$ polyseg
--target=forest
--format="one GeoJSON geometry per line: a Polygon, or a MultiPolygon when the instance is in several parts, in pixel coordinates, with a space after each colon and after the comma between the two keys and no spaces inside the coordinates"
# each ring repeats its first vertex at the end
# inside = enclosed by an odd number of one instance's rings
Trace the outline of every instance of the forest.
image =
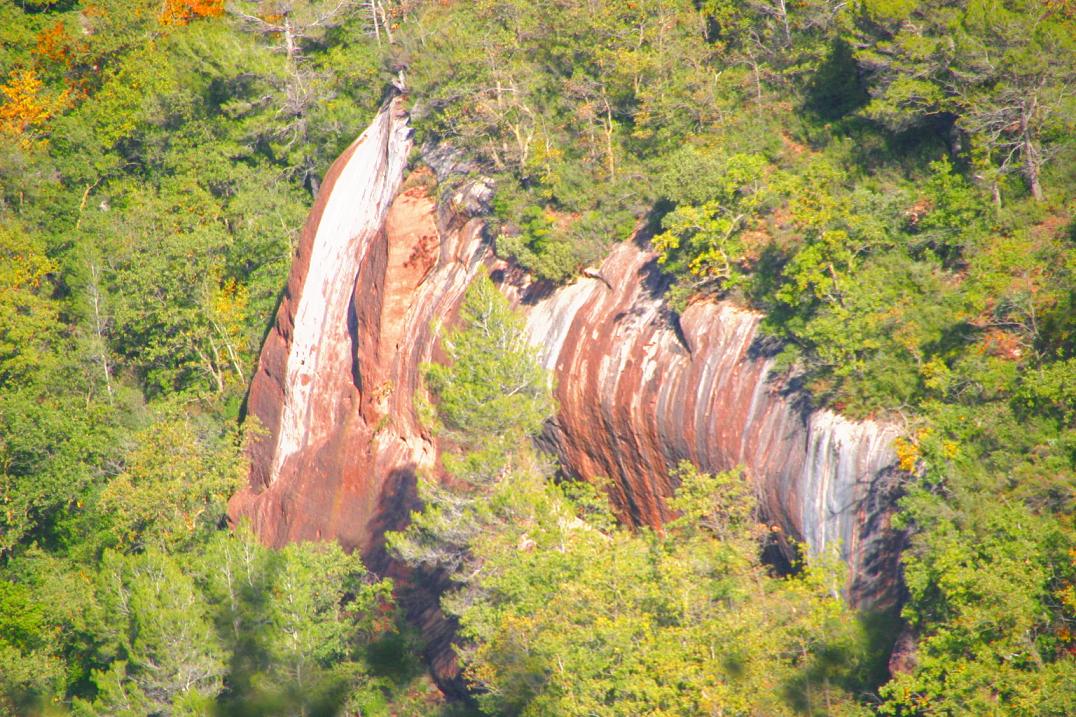
{"type": "Polygon", "coordinates": [[[890,715],[1073,715],[1076,700],[1076,5],[1067,0],[0,0],[0,715],[579,715],[890,715]],[[425,637],[399,604],[406,587],[331,540],[266,547],[247,523],[228,521],[227,500],[248,481],[248,446],[263,428],[243,418],[248,387],[290,270],[300,231],[329,166],[401,88],[415,130],[412,170],[448,151],[459,168],[430,189],[441,201],[475,177],[494,187],[484,231],[498,256],[553,286],[568,283],[636,232],[645,233],[671,286],[664,299],[671,314],[717,299],[760,313],[780,370],[821,408],[901,426],[893,447],[902,484],[895,520],[903,535],[899,605],[856,608],[842,596],[846,568],[835,555],[808,555],[781,566],[768,559],[769,530],[743,470],[709,473],[687,462],[669,467],[679,487],[668,504],[677,517],[661,527],[626,525],[610,506],[602,483],[572,480],[535,439],[558,408],[520,317],[485,274],[469,285],[458,321],[443,330],[443,359],[422,365],[422,420],[446,447],[440,473],[418,477],[422,507],[385,540],[398,575],[442,580],[441,609],[454,623],[462,693],[439,689],[422,658],[425,637]]]}

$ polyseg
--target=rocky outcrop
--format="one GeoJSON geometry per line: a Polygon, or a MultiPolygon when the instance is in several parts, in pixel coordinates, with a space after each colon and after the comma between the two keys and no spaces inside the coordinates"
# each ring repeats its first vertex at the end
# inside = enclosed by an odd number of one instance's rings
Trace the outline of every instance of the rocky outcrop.
{"type": "MultiPolygon", "coordinates": [[[[850,596],[859,603],[885,604],[897,594],[896,541],[887,524],[892,500],[893,427],[871,422],[852,422],[827,411],[812,411],[804,395],[783,388],[758,335],[759,316],[725,303],[695,303],[676,320],[660,300],[666,285],[645,242],[621,243],[597,270],[558,290],[530,282],[524,274],[493,257],[479,221],[439,207],[420,185],[402,185],[410,143],[405,114],[396,99],[330,169],[303,234],[285,296],[264,347],[248,399],[248,412],[268,429],[253,448],[250,482],[230,503],[232,517],[247,516],[268,543],[331,537],[363,550],[375,567],[384,566],[378,540],[385,530],[402,525],[413,506],[415,473],[436,468],[438,446],[417,421],[413,404],[420,363],[437,357],[436,321],[451,321],[469,282],[483,264],[526,315],[528,331],[554,381],[560,411],[545,435],[567,470],[583,478],[610,477],[613,502],[625,520],[657,526],[670,516],[663,500],[674,490],[667,468],[685,457],[708,471],[743,465],[756,487],[768,520],[816,552],[836,544],[851,568],[850,596]]],[[[464,190],[455,207],[481,203],[464,190]]]]}
{"type": "MultiPolygon", "coordinates": [[[[382,485],[366,464],[377,452],[371,450],[372,433],[360,414],[365,385],[355,364],[360,341],[358,305],[360,272],[369,273],[372,264],[384,260],[385,218],[399,189],[411,144],[407,116],[397,99],[378,115],[371,126],[338,158],[324,178],[316,203],[302,232],[289,280],[274,324],[265,341],[247,399],[247,415],[257,419],[266,430],[252,445],[250,484],[230,501],[230,514],[249,518],[262,538],[275,545],[296,538],[338,537],[352,546],[363,543],[382,485]]],[[[405,451],[400,451],[400,460],[414,458],[405,451]]]]}
{"type": "Polygon", "coordinates": [[[898,435],[894,427],[870,421],[854,422],[826,410],[812,410],[805,394],[783,387],[758,331],[760,316],[727,303],[701,302],[690,305],[678,318],[669,314],[661,298],[666,287],[653,253],[632,241],[616,247],[597,272],[543,297],[540,288],[504,279],[505,288],[525,310],[528,332],[554,379],[559,411],[547,434],[563,465],[581,477],[612,477],[612,499],[624,517],[638,524],[659,525],[670,516],[663,500],[674,490],[667,468],[686,458],[708,472],[744,466],[756,489],[766,518],[787,535],[805,542],[814,553],[835,546],[850,567],[850,594],[857,603],[880,605],[891,602],[897,591],[896,537],[887,529],[894,488],[892,441],[898,435]]]}

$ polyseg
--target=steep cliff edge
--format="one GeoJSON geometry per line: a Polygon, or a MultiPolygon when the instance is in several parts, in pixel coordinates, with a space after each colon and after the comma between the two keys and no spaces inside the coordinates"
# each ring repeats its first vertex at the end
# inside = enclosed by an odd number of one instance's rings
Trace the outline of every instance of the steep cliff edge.
{"type": "Polygon", "coordinates": [[[419,187],[400,191],[410,147],[406,115],[396,99],[330,169],[304,231],[283,302],[263,349],[247,408],[268,430],[253,448],[250,484],[231,500],[231,515],[248,517],[267,542],[334,537],[377,560],[381,534],[405,521],[412,504],[415,472],[437,466],[437,445],[418,423],[412,402],[421,363],[437,355],[434,320],[452,320],[467,284],[484,264],[525,314],[530,336],[554,376],[559,413],[546,435],[567,470],[585,478],[609,476],[614,504],[626,519],[656,526],[669,516],[662,500],[673,490],[666,468],[686,457],[708,471],[744,465],[755,484],[769,521],[817,551],[837,542],[851,570],[850,596],[863,605],[889,603],[897,593],[897,539],[887,528],[893,488],[892,427],[870,422],[852,422],[826,411],[811,411],[803,395],[783,391],[771,371],[771,361],[758,346],[758,315],[721,303],[695,303],[676,322],[662,306],[664,284],[651,251],[631,241],[619,245],[600,267],[598,278],[584,277],[557,291],[531,284],[518,271],[495,258],[481,235],[481,222],[451,213],[440,218],[434,201],[419,187]]]}

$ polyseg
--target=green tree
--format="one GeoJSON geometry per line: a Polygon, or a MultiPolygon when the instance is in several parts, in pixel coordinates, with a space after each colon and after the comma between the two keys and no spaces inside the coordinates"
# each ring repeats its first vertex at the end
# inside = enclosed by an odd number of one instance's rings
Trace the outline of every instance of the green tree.
{"type": "Polygon", "coordinates": [[[79,394],[83,386],[78,376],[77,355],[61,316],[62,304],[55,300],[57,263],[46,255],[44,241],[20,224],[0,218],[0,556],[11,551],[29,536],[45,537],[62,513],[78,501],[85,489],[94,482],[99,459],[108,451],[107,408],[79,394]]]}
{"type": "Polygon", "coordinates": [[[181,550],[201,540],[205,534],[217,528],[225,518],[226,500],[245,480],[247,467],[234,434],[218,437],[201,435],[189,416],[164,416],[133,437],[134,447],[124,458],[124,468],[101,492],[97,507],[100,523],[109,526],[117,546],[126,551],[151,546],[170,551],[181,550]]]}
{"type": "Polygon", "coordinates": [[[448,364],[424,364],[423,374],[436,405],[436,428],[457,448],[444,456],[446,468],[460,479],[479,483],[499,470],[497,456],[508,457],[527,437],[536,435],[553,410],[548,373],[538,363],[535,349],[528,343],[522,318],[510,308],[507,301],[484,272],[476,278],[468,289],[460,310],[460,326],[447,332],[441,342],[448,364]]]}
{"type": "Polygon", "coordinates": [[[59,656],[60,646],[55,632],[51,630],[46,611],[26,586],[0,579],[0,715],[16,715],[27,711],[35,696],[57,694],[63,687],[63,663],[59,656]]]}
{"type": "MultiPolygon", "coordinates": [[[[734,286],[745,276],[750,251],[745,233],[756,224],[762,211],[775,192],[766,176],[768,164],[763,156],[735,154],[727,158],[718,172],[707,173],[705,187],[686,190],[693,193],[704,192],[708,198],[700,204],[680,204],[662,219],[663,232],[654,237],[653,244],[658,254],[658,261],[675,274],[687,277],[689,290],[697,291],[712,288],[724,290],[734,286]]],[[[691,161],[695,158],[689,153],[684,159],[691,161]]]]}
{"type": "Polygon", "coordinates": [[[134,715],[146,714],[191,715],[203,713],[223,687],[223,678],[227,671],[223,648],[212,627],[205,598],[174,558],[154,548],[142,554],[126,556],[106,550],[98,578],[98,597],[100,608],[99,649],[109,664],[108,669],[95,671],[93,678],[99,692],[92,705],[83,704],[82,708],[90,713],[134,715]]]}
{"type": "Polygon", "coordinates": [[[495,529],[501,518],[488,498],[514,471],[543,473],[542,463],[528,445],[554,411],[547,372],[538,363],[534,349],[527,343],[521,318],[513,311],[487,275],[479,275],[467,290],[460,314],[461,326],[447,333],[442,344],[450,364],[430,364],[423,368],[435,404],[426,410],[426,418],[450,443],[441,458],[448,477],[446,482],[422,475],[418,487],[424,509],[411,515],[411,523],[404,532],[388,534],[389,548],[406,563],[461,576],[472,562],[470,547],[480,534],[495,529]]]}
{"type": "Polygon", "coordinates": [[[1072,97],[1066,86],[1076,70],[1072,11],[1043,0],[970,0],[945,4],[872,0],[862,3],[856,17],[862,49],[856,54],[860,63],[870,71],[872,100],[864,112],[894,128],[907,128],[936,116],[952,116],[956,127],[969,137],[972,159],[980,162],[999,203],[998,177],[1019,168],[1035,200],[1045,198],[1041,180],[1042,167],[1071,138],[1072,97]]]}
{"type": "Polygon", "coordinates": [[[794,87],[818,68],[835,36],[844,4],[830,0],[812,0],[794,3],[783,0],[749,0],[745,2],[733,2],[729,0],[705,0],[700,4],[712,24],[711,37],[721,48],[727,62],[746,65],[751,71],[755,99],[761,109],[765,85],[794,87]]]}
{"type": "Polygon", "coordinates": [[[289,171],[316,196],[321,176],[333,156],[318,156],[325,142],[336,142],[336,152],[344,147],[337,135],[342,131],[356,136],[377,100],[382,83],[377,54],[369,43],[347,42],[350,38],[363,36],[368,28],[377,30],[379,43],[386,16],[383,2],[308,0],[238,0],[227,4],[228,13],[235,18],[239,30],[257,37],[259,47],[276,55],[280,60],[264,62],[252,75],[247,68],[245,82],[253,80],[270,95],[251,101],[243,97],[228,102],[228,109],[247,120],[244,125],[253,141],[267,146],[274,155],[285,159],[289,171]],[[368,16],[359,10],[364,3],[374,11],[368,16]],[[334,47],[332,53],[318,52],[331,43],[334,47]],[[274,112],[266,112],[266,100],[270,101],[274,112]],[[328,42],[335,30],[335,42],[328,42]]]}
{"type": "MultiPolygon", "coordinates": [[[[970,461],[994,462],[999,456],[972,458],[973,452],[943,434],[926,437],[921,447],[925,457],[925,485],[915,487],[904,501],[903,521],[917,528],[912,547],[904,556],[906,582],[910,593],[904,615],[919,637],[912,670],[898,675],[883,688],[882,714],[899,715],[957,714],[991,712],[1018,715],[1063,715],[1071,708],[1065,685],[1076,679],[1076,661],[1072,660],[1069,624],[1073,609],[1072,586],[1076,580],[1072,565],[1073,535],[1053,515],[1034,512],[1018,501],[982,497],[984,488],[992,480],[970,461]],[[946,505],[928,485],[938,482],[954,495],[946,505]]],[[[1072,482],[1071,464],[1058,475],[1040,476],[1031,480],[1072,482]]]]}
{"type": "Polygon", "coordinates": [[[759,530],[749,487],[738,473],[708,476],[682,465],[677,473],[683,484],[673,505],[682,512],[662,536],[616,528],[600,530],[578,516],[570,499],[546,481],[517,474],[497,491],[493,501],[506,516],[502,528],[474,543],[482,569],[474,574],[472,590],[447,597],[445,607],[459,618],[466,641],[461,649],[466,674],[479,689],[479,702],[487,714],[633,715],[638,714],[862,714],[848,690],[868,671],[861,636],[833,590],[837,576],[813,567],[797,578],[771,579],[759,560],[759,530]]]}
{"type": "Polygon", "coordinates": [[[692,3],[680,1],[527,3],[516,0],[487,0],[449,8],[430,3],[414,13],[397,54],[414,92],[429,99],[414,119],[421,136],[457,146],[482,169],[497,176],[498,252],[511,256],[542,277],[560,282],[576,274],[580,268],[600,259],[612,242],[628,236],[648,207],[649,191],[645,162],[682,141],[688,135],[720,123],[726,92],[735,93],[737,82],[707,71],[713,50],[700,31],[704,17],[692,3]],[[549,219],[548,233],[535,219],[549,219]]]}
{"type": "Polygon", "coordinates": [[[318,714],[338,708],[349,699],[357,699],[378,689],[366,674],[365,651],[369,643],[387,629],[384,620],[391,602],[391,581],[369,577],[357,555],[348,555],[335,543],[293,543],[277,551],[263,547],[246,524],[231,532],[219,532],[208,542],[194,569],[204,589],[221,638],[231,653],[230,691],[223,704],[238,714],[318,714]]]}
{"type": "Polygon", "coordinates": [[[47,378],[57,368],[54,350],[62,339],[58,318],[58,305],[49,299],[50,276],[56,269],[55,263],[46,256],[42,240],[26,232],[25,228],[14,222],[0,221],[0,383],[13,386],[22,385],[47,378]]]}

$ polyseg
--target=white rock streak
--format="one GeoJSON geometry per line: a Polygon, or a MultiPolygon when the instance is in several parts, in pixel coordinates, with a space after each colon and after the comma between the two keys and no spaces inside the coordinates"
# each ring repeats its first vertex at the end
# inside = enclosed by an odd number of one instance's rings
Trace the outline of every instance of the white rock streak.
{"type": "Polygon", "coordinates": [[[583,279],[562,289],[554,294],[553,298],[541,303],[533,310],[527,312],[526,317],[528,338],[539,352],[539,358],[545,369],[555,373],[557,360],[560,356],[562,347],[577,313],[592,299],[596,287],[601,283],[593,279],[583,279]]]}
{"type": "Polygon", "coordinates": [[[355,352],[347,325],[356,278],[370,243],[383,226],[385,215],[401,183],[411,145],[406,114],[391,105],[384,108],[351,148],[352,154],[329,191],[312,246],[309,267],[295,316],[292,340],[286,366],[285,396],[269,482],[275,481],[287,459],[334,430],[339,403],[333,400],[342,378],[350,377],[355,352]],[[311,416],[314,406],[327,406],[330,415],[311,416]],[[328,401],[315,402],[315,396],[330,396],[328,401]]]}
{"type": "Polygon", "coordinates": [[[859,496],[869,492],[869,487],[860,483],[872,479],[893,462],[892,443],[898,434],[896,427],[871,421],[853,422],[826,409],[811,414],[808,424],[807,453],[802,481],[803,493],[800,506],[803,536],[812,553],[817,555],[830,546],[838,543],[842,557],[846,557],[856,548],[851,543],[856,537],[852,529],[860,511],[857,501],[859,496]]]}

